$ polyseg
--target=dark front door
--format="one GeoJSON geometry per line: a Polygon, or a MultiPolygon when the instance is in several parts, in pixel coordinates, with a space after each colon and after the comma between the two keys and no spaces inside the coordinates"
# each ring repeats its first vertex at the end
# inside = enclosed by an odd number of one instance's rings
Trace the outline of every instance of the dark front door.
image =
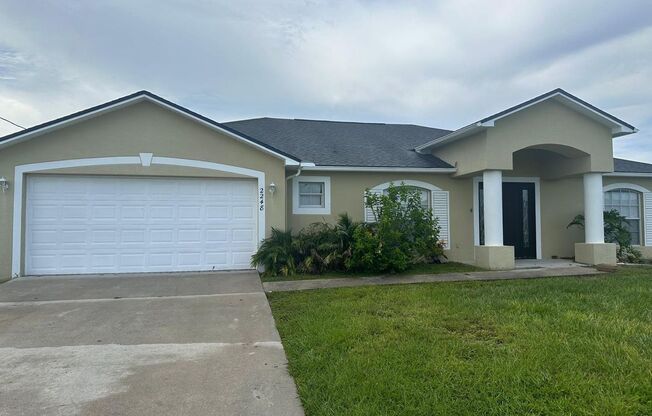
{"type": "MultiPolygon", "coordinates": [[[[514,246],[515,254],[515,258],[520,259],[536,258],[536,227],[535,204],[535,188],[534,183],[508,182],[503,182],[503,244],[509,246],[514,246]]],[[[480,244],[484,245],[483,191],[483,184],[481,181],[479,188],[479,222],[480,228],[479,232],[480,240],[480,244]]]]}
{"type": "Polygon", "coordinates": [[[536,258],[536,234],[535,199],[535,188],[534,183],[506,182],[503,185],[503,223],[504,245],[510,246],[514,246],[515,258],[520,259],[536,258]]]}

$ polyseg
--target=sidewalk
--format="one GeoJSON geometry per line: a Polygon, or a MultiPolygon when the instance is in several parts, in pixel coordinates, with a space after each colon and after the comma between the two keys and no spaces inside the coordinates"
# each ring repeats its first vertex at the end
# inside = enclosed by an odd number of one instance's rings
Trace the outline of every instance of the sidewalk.
{"type": "Polygon", "coordinates": [[[584,276],[595,275],[604,273],[593,268],[577,266],[571,267],[542,268],[534,269],[518,269],[506,271],[495,271],[460,273],[396,276],[390,275],[370,277],[321,279],[269,282],[263,283],[264,292],[291,291],[331,288],[402,284],[466,281],[503,280],[572,276],[584,276]]]}

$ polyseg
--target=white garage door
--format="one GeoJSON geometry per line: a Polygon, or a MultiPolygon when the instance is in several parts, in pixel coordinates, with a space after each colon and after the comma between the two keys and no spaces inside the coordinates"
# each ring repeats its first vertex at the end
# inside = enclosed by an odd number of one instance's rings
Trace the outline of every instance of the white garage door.
{"type": "Polygon", "coordinates": [[[98,176],[58,176],[31,176],[27,182],[25,254],[25,271],[27,275],[216,270],[243,269],[250,268],[250,258],[257,246],[256,182],[250,180],[222,179],[146,178],[98,176]]]}

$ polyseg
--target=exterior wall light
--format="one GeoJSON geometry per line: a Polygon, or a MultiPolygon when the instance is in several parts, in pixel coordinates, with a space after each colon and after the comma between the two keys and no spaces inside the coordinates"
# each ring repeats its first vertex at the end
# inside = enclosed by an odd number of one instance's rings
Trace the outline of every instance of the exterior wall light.
{"type": "Polygon", "coordinates": [[[4,177],[0,177],[0,189],[2,189],[3,194],[9,187],[9,183],[7,179],[3,176],[4,177]]]}
{"type": "Polygon", "coordinates": [[[269,186],[268,189],[271,195],[275,195],[273,194],[275,193],[277,188],[276,189],[276,185],[273,181],[269,186]]]}

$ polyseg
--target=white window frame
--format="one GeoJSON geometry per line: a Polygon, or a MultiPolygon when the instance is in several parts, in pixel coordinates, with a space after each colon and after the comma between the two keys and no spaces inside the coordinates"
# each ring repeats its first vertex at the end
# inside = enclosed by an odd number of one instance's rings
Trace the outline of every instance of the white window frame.
{"type": "Polygon", "coordinates": [[[298,215],[331,215],[331,179],[327,176],[299,176],[294,178],[293,179],[292,191],[293,207],[293,214],[298,215]],[[299,182],[316,182],[324,184],[324,207],[300,207],[299,188],[299,182]]]}
{"type": "Polygon", "coordinates": [[[620,189],[624,189],[641,193],[639,200],[639,231],[640,239],[638,246],[647,246],[652,245],[652,223],[649,212],[650,210],[649,202],[651,191],[644,187],[636,184],[626,183],[613,183],[615,184],[610,184],[603,187],[603,199],[604,197],[604,193],[620,189]]]}

